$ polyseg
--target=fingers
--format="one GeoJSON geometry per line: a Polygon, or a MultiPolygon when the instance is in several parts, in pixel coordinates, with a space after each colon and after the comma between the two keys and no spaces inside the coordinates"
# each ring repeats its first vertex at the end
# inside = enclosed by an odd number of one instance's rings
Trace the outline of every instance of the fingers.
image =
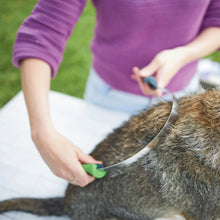
{"type": "Polygon", "coordinates": [[[139,68],[137,67],[135,67],[133,68],[134,76],[133,75],[134,79],[136,79],[142,91],[145,95],[149,94],[150,90],[149,84],[148,86],[145,82],[144,84],[144,82],[139,72],[140,72],[139,68]]]}
{"type": "Polygon", "coordinates": [[[96,179],[92,176],[88,175],[82,167],[81,163],[79,161],[75,160],[74,161],[68,164],[65,164],[63,168],[58,168],[58,170],[52,170],[55,175],[63,179],[64,179],[70,183],[76,185],[83,187],[84,187],[96,179]]]}
{"type": "Polygon", "coordinates": [[[132,78],[132,79],[136,79],[139,84],[142,91],[145,95],[150,94],[156,95],[158,96],[162,95],[162,91],[160,89],[154,90],[153,90],[148,86],[146,86],[141,78],[147,77],[153,75],[154,75],[157,81],[158,85],[158,87],[163,88],[167,86],[178,71],[183,67],[184,63],[181,58],[183,53],[182,49],[180,48],[175,48],[168,50],[164,50],[158,53],[148,65],[140,70],[137,67],[133,68],[134,75],[133,73],[132,78]]]}
{"type": "Polygon", "coordinates": [[[143,93],[143,94],[148,95],[150,94],[158,96],[162,95],[162,93],[159,89],[155,90],[151,89],[151,87],[143,81],[143,78],[147,77],[153,74],[155,72],[152,72],[152,74],[148,74],[151,73],[148,71],[151,71],[155,69],[156,67],[157,66],[153,65],[151,66],[149,67],[151,68],[146,67],[141,70],[137,67],[134,67],[133,70],[134,74],[132,76],[133,79],[137,80],[138,83],[143,93]]]}
{"type": "Polygon", "coordinates": [[[160,67],[160,66],[156,59],[153,59],[152,62],[145,67],[143,67],[140,71],[140,75],[143,77],[147,77],[152,75],[157,72],[160,67]]]}
{"type": "Polygon", "coordinates": [[[71,183],[77,185],[81,186],[85,186],[91,182],[96,178],[87,174],[82,167],[81,163],[103,163],[96,160],[90,156],[84,153],[78,148],[70,141],[59,133],[54,129],[51,129],[45,137],[45,131],[42,137],[36,138],[35,143],[42,157],[48,166],[55,175],[66,180],[71,183]]]}
{"type": "Polygon", "coordinates": [[[90,183],[95,180],[95,177],[91,176],[86,173],[82,167],[81,163],[77,162],[78,163],[75,163],[72,179],[68,181],[72,184],[77,185],[78,185],[82,187],[84,187],[90,183]]]}
{"type": "Polygon", "coordinates": [[[87,174],[83,168],[81,163],[86,163],[84,164],[93,163],[98,164],[96,163],[102,164],[102,161],[95,160],[92,156],[88,155],[83,152],[78,148],[76,148],[78,160],[76,160],[74,161],[74,165],[73,170],[74,168],[73,174],[74,172],[74,177],[73,181],[68,181],[71,183],[75,185],[79,185],[79,186],[83,187],[95,180],[95,177],[92,176],[87,174]]]}
{"type": "Polygon", "coordinates": [[[103,164],[103,162],[101,161],[99,161],[95,159],[91,156],[86,154],[80,150],[78,148],[77,154],[78,152],[78,157],[81,163],[94,163],[98,164],[96,163],[103,164]]]}
{"type": "MultiPolygon", "coordinates": [[[[144,78],[152,75],[155,74],[155,77],[158,83],[158,87],[161,87],[160,76],[159,78],[160,74],[159,75],[161,68],[161,63],[157,58],[156,56],[147,66],[141,69],[139,75],[140,73],[140,76],[144,78]]],[[[154,90],[150,88],[149,92],[151,92],[149,93],[157,96],[161,96],[162,95],[162,91],[160,89],[154,90]]]]}

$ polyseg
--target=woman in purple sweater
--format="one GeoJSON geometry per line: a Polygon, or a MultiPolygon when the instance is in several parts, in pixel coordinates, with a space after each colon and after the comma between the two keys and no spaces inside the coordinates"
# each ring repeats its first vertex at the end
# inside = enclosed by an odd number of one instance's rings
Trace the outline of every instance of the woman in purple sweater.
{"type": "MultiPolygon", "coordinates": [[[[92,68],[88,82],[86,94],[86,99],[93,102],[108,107],[108,102],[119,109],[129,109],[133,112],[153,102],[152,95],[161,96],[160,90],[153,91],[143,82],[142,78],[154,74],[160,87],[166,87],[178,96],[197,90],[198,80],[196,76],[197,60],[220,48],[220,0],[186,0],[182,1],[170,0],[92,0],[97,14],[97,20],[94,37],[91,44],[91,49],[93,56],[92,68]],[[98,100],[94,98],[101,88],[107,87],[107,91],[98,100]],[[132,110],[132,106],[139,107],[132,110]],[[142,67],[141,71],[138,67],[142,67]]],[[[66,1],[56,0],[39,0],[31,15],[24,21],[18,31],[14,47],[13,58],[14,65],[21,68],[22,85],[30,119],[32,138],[42,157],[55,175],[65,179],[74,184],[84,186],[95,179],[86,174],[82,168],[80,163],[100,163],[84,153],[72,143],[55,130],[51,120],[48,103],[48,94],[50,86],[50,79],[56,75],[67,40],[71,34],[76,23],[80,16],[87,0],[70,0],[66,1]]]]}

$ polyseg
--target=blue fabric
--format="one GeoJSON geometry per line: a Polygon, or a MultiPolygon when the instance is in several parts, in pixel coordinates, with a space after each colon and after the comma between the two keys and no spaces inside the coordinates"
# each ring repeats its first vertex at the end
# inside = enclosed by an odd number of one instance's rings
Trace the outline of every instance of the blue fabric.
{"type": "MultiPolygon", "coordinates": [[[[105,108],[124,112],[132,115],[138,113],[144,109],[149,107],[164,99],[167,100],[171,100],[172,98],[168,93],[162,97],[156,97],[150,98],[128,93],[114,89],[104,82],[97,74],[94,69],[91,69],[87,83],[85,92],[84,99],[89,102],[105,108]]],[[[197,73],[194,77],[184,90],[174,93],[174,95],[178,98],[196,91],[199,86],[199,78],[197,73]]]]}

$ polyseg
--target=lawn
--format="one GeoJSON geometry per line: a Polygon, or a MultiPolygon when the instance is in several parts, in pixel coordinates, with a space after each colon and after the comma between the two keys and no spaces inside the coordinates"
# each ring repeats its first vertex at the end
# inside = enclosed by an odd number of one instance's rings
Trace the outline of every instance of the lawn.
{"type": "MultiPolygon", "coordinates": [[[[64,53],[64,58],[57,75],[51,82],[51,89],[54,90],[81,98],[83,97],[84,89],[91,63],[91,53],[89,47],[92,36],[95,23],[95,11],[90,1],[88,1],[81,17],[75,27],[74,32],[68,41],[66,49],[64,53]]],[[[15,2],[5,1],[0,8],[0,36],[1,48],[0,52],[1,56],[0,67],[0,108],[5,104],[17,93],[21,90],[20,79],[20,71],[13,66],[11,61],[12,57],[13,46],[17,30],[22,22],[31,12],[37,1],[33,0],[23,1],[25,0],[16,0],[15,2]]]]}
{"type": "MultiPolygon", "coordinates": [[[[59,69],[57,77],[51,81],[51,89],[54,90],[81,98],[83,97],[83,93],[91,62],[91,54],[89,49],[89,45],[93,34],[93,30],[95,23],[95,11],[90,1],[88,1],[87,5],[68,42],[64,55],[64,59],[59,69]]],[[[33,0],[23,1],[25,0],[17,0],[12,2],[10,1],[4,1],[0,8],[0,39],[1,45],[0,52],[1,56],[0,67],[0,108],[5,104],[17,93],[21,90],[19,70],[14,67],[11,62],[12,56],[13,45],[17,30],[22,22],[30,13],[37,1],[33,0]]],[[[214,60],[220,62],[220,53],[215,53],[210,56],[214,60]]]]}

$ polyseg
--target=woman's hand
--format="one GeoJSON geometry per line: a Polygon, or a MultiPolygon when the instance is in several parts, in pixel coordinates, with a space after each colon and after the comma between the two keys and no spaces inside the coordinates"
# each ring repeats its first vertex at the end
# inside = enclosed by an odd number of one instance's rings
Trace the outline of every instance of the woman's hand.
{"type": "Polygon", "coordinates": [[[83,153],[83,152],[67,139],[57,132],[53,125],[50,114],[49,107],[48,96],[50,84],[51,70],[49,64],[41,60],[29,58],[22,61],[21,66],[21,72],[22,86],[30,121],[32,138],[36,146],[42,157],[54,174],[66,180],[75,185],[84,186],[92,182],[95,178],[87,174],[82,167],[80,163],[102,163],[94,159],[90,156],[83,153]]]}
{"type": "Polygon", "coordinates": [[[141,69],[137,68],[139,67],[134,67],[133,70],[134,74],[132,76],[133,79],[137,80],[142,91],[145,95],[151,94],[159,96],[162,95],[162,91],[158,89],[156,90],[152,90],[149,85],[146,84],[143,80],[143,78],[150,76],[154,74],[155,78],[156,78],[158,83],[158,87],[162,87],[163,88],[167,86],[171,80],[184,64],[184,60],[185,54],[184,49],[180,47],[177,48],[168,50],[165,50],[157,54],[150,64],[141,69]]]}
{"type": "Polygon", "coordinates": [[[50,128],[45,128],[41,127],[38,131],[32,132],[32,138],[36,146],[42,157],[48,166],[55,175],[62,178],[75,185],[85,186],[91,182],[96,178],[87,174],[82,167],[80,163],[102,163],[94,159],[90,156],[84,153],[66,138],[59,133],[51,126],[50,128]]]}
{"type": "Polygon", "coordinates": [[[210,27],[205,29],[194,39],[186,45],[179,47],[173,49],[165,50],[157,54],[150,64],[140,70],[136,67],[132,68],[134,73],[132,76],[133,79],[137,80],[142,90],[145,95],[149,94],[153,94],[159,96],[163,93],[159,90],[153,91],[147,84],[143,82],[142,78],[155,74],[158,84],[158,86],[163,88],[167,86],[171,80],[180,69],[185,65],[191,62],[204,57],[219,49],[220,47],[220,27],[210,27]]]}

